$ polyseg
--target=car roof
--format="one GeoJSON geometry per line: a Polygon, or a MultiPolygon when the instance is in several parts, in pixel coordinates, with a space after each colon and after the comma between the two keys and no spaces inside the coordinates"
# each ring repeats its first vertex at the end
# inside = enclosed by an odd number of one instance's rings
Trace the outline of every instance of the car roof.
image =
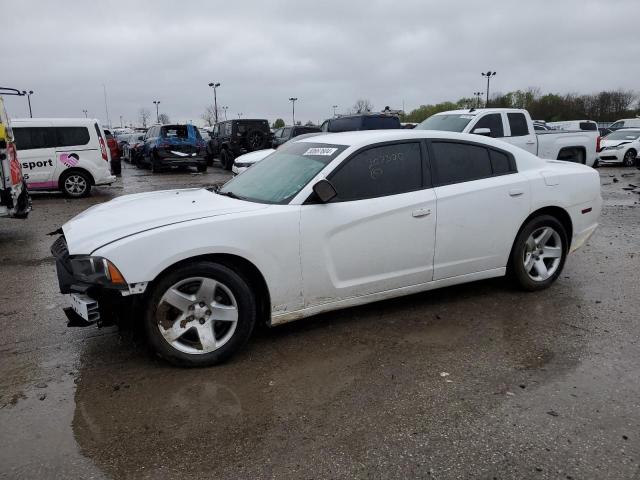
{"type": "Polygon", "coordinates": [[[476,115],[482,113],[503,113],[501,112],[510,113],[521,113],[524,111],[522,109],[514,108],[480,108],[476,109],[462,109],[452,110],[440,112],[433,115],[443,115],[441,114],[454,115],[458,114],[461,115],[476,115]]]}
{"type": "MultiPolygon", "coordinates": [[[[83,118],[15,118],[11,120],[12,124],[18,124],[37,126],[48,126],[52,125],[61,126],[90,126],[100,122],[96,119],[94,119],[82,117],[83,118]]],[[[102,128],[108,128],[107,126],[102,128]]]]}

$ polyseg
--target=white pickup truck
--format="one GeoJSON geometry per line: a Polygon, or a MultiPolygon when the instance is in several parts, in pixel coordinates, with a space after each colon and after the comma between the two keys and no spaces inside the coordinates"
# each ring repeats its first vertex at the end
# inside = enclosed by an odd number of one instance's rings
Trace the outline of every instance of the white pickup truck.
{"type": "Polygon", "coordinates": [[[500,108],[489,108],[485,109],[471,109],[447,111],[436,114],[426,119],[415,128],[419,129],[448,131],[477,134],[497,138],[524,149],[542,158],[563,160],[575,162],[593,166],[597,158],[597,153],[600,148],[600,137],[598,131],[568,131],[560,130],[536,131],[528,111],[522,109],[500,108]]]}

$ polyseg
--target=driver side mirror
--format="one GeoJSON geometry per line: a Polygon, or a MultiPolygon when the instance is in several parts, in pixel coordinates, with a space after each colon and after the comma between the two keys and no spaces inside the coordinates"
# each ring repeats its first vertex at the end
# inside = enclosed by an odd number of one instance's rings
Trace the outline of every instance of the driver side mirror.
{"type": "Polygon", "coordinates": [[[473,134],[485,136],[490,136],[491,134],[491,129],[489,128],[477,128],[472,131],[473,134]]]}
{"type": "Polygon", "coordinates": [[[337,196],[337,192],[334,186],[326,179],[322,179],[315,183],[313,187],[313,191],[322,203],[326,203],[330,201],[337,196]]]}

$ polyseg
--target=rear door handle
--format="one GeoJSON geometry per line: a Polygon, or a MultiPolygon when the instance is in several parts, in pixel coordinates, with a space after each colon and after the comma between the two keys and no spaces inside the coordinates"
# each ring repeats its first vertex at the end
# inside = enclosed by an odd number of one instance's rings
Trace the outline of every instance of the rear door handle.
{"type": "Polygon", "coordinates": [[[535,141],[531,140],[530,140],[525,143],[528,145],[534,145],[535,143],[535,141]]]}
{"type": "Polygon", "coordinates": [[[412,214],[413,217],[420,217],[427,216],[431,214],[431,209],[425,208],[421,209],[418,209],[413,211],[412,214]]]}
{"type": "Polygon", "coordinates": [[[524,194],[524,190],[520,189],[512,189],[510,190],[509,191],[509,195],[513,197],[517,197],[520,196],[524,194]]]}

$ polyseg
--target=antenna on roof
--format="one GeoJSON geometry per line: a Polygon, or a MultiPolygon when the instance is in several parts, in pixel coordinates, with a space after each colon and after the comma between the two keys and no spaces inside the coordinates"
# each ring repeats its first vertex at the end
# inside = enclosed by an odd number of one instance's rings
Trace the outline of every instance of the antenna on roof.
{"type": "Polygon", "coordinates": [[[473,108],[472,106],[469,110],[469,113],[476,111],[475,110],[474,106],[473,108]]]}

